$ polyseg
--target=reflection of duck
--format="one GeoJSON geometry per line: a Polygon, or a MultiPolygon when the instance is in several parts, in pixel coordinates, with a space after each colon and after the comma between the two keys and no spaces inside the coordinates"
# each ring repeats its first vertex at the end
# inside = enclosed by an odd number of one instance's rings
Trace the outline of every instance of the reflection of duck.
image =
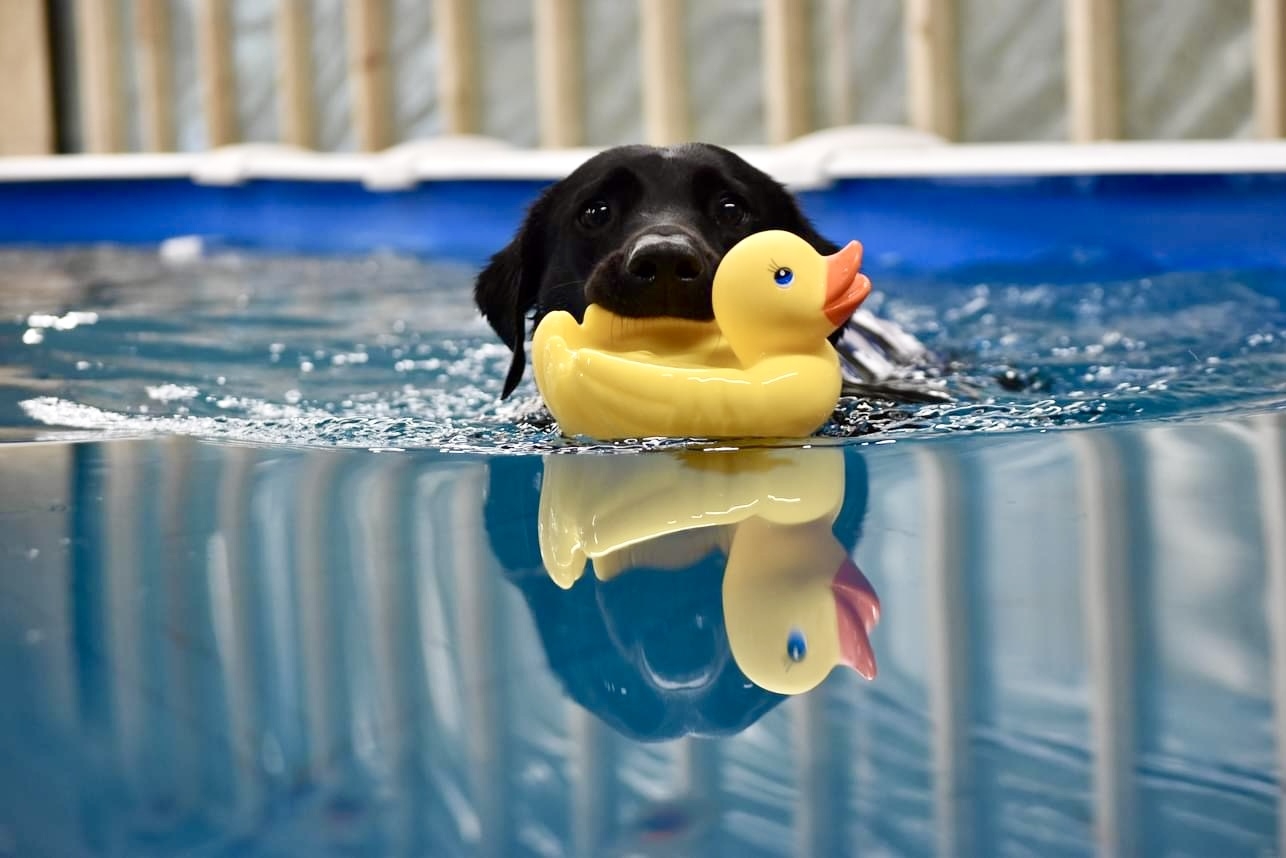
{"type": "Polygon", "coordinates": [[[867,679],[874,679],[877,668],[869,637],[879,619],[880,604],[874,590],[830,531],[830,522],[821,520],[788,527],[755,518],[741,524],[731,545],[722,595],[731,653],[747,677],[761,687],[781,694],[798,694],[813,689],[839,664],[847,665],[867,679]]]}
{"type": "Polygon", "coordinates": [[[597,306],[588,307],[582,325],[564,311],[544,317],[532,340],[537,385],[564,433],[610,439],[650,436],[731,437],[804,436],[814,432],[831,414],[841,389],[838,355],[825,338],[848,318],[870,291],[869,280],[859,272],[862,248],[856,241],[832,256],[822,257],[804,240],[786,231],[765,231],[748,237],[728,251],[715,274],[712,295],[714,324],[670,319],[623,319],[597,306]]]}
{"type": "Polygon", "coordinates": [[[741,522],[753,516],[785,524],[802,523],[825,517],[833,521],[844,496],[843,456],[839,448],[821,449],[767,449],[632,456],[551,456],[546,459],[540,502],[539,537],[542,559],[552,579],[566,590],[582,575],[587,557],[594,559],[599,580],[608,580],[621,569],[612,556],[635,547],[638,562],[670,569],[680,566],[682,556],[700,556],[711,548],[726,545],[724,534],[704,530],[741,522]],[[682,542],[667,538],[657,552],[646,548],[662,537],[694,530],[706,531],[682,542]],[[679,563],[672,554],[680,549],[679,563]]]}
{"type": "Polygon", "coordinates": [[[869,637],[879,617],[879,598],[831,531],[844,498],[844,458],[839,448],[781,450],[768,449],[644,456],[554,456],[547,458],[541,496],[539,539],[542,557],[551,578],[563,589],[573,587],[591,558],[598,580],[612,580],[631,568],[679,569],[717,549],[727,557],[722,586],[723,610],[731,654],[742,672],[760,688],[793,695],[815,688],[838,663],[872,679],[877,669],[869,637]]]}

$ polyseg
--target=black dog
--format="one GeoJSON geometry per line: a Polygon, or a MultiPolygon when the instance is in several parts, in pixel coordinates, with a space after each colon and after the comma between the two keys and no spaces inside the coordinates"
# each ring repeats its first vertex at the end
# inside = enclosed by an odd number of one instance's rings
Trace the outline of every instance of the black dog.
{"type": "MultiPolygon", "coordinates": [[[[502,393],[506,398],[523,378],[528,315],[533,313],[535,325],[550,311],[565,310],[582,320],[587,303],[596,303],[626,318],[666,316],[700,320],[713,320],[711,294],[714,271],[724,254],[741,239],[760,230],[783,229],[799,235],[821,253],[835,253],[837,246],[816,232],[787,189],[731,152],[709,144],[688,144],[674,147],[626,146],[605,150],[547,189],[534,203],[513,242],[495,255],[476,280],[475,297],[478,307],[514,355],[502,393]]],[[[860,309],[849,323],[830,337],[844,358],[849,385],[878,385],[925,354],[916,338],[860,309]]]]}

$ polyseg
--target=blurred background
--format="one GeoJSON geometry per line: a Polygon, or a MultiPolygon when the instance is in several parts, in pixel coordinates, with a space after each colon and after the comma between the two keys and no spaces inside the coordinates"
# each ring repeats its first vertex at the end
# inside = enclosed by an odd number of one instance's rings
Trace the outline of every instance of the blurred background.
{"type": "Polygon", "coordinates": [[[819,129],[856,124],[910,126],[949,139],[969,142],[1086,139],[1217,139],[1282,135],[1282,4],[1276,0],[646,0],[46,0],[7,0],[0,8],[0,68],[14,84],[11,103],[0,105],[0,153],[200,150],[236,142],[288,142],[324,151],[378,150],[400,142],[451,134],[480,134],[519,146],[589,146],[698,139],[729,145],[781,142],[819,129]]]}

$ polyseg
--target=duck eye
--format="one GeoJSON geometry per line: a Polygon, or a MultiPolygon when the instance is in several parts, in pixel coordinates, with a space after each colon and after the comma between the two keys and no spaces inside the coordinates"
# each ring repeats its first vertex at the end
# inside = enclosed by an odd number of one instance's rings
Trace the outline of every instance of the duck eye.
{"type": "Polygon", "coordinates": [[[788,634],[787,643],[787,655],[791,662],[797,663],[801,661],[806,657],[807,651],[807,645],[805,636],[802,630],[798,628],[792,628],[788,634]]]}
{"type": "Polygon", "coordinates": [[[790,285],[793,280],[793,272],[790,268],[780,267],[774,273],[774,280],[780,287],[786,287],[790,285]]]}
{"type": "Polygon", "coordinates": [[[590,230],[600,229],[610,222],[612,214],[611,208],[605,200],[595,200],[586,204],[582,209],[578,219],[581,226],[590,230]]]}
{"type": "Polygon", "coordinates": [[[715,219],[722,225],[730,227],[738,226],[745,222],[749,213],[746,205],[742,199],[732,194],[723,194],[716,201],[714,208],[715,219]]]}

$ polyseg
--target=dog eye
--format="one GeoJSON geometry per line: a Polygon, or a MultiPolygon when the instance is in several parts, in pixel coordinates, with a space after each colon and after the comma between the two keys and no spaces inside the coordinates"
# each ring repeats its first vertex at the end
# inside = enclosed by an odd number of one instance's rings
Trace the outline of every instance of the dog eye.
{"type": "Polygon", "coordinates": [[[777,284],[782,287],[789,286],[793,279],[793,273],[791,269],[784,267],[780,267],[774,273],[774,279],[777,284]]]}
{"type": "Polygon", "coordinates": [[[736,226],[742,224],[748,216],[748,210],[743,200],[732,194],[724,194],[717,199],[714,209],[715,219],[725,226],[736,226]]]}
{"type": "Polygon", "coordinates": [[[604,227],[611,219],[612,212],[607,202],[602,200],[595,200],[585,205],[579,216],[579,222],[584,228],[592,230],[604,227]]]}

